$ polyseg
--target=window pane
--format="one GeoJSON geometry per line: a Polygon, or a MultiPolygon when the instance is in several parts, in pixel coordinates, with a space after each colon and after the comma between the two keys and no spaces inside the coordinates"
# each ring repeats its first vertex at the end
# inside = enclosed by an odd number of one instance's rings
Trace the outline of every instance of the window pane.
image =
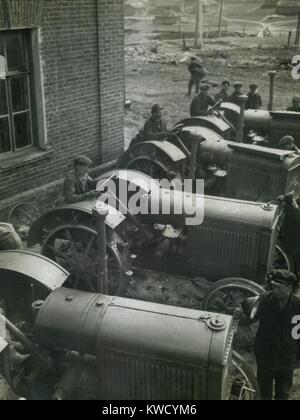
{"type": "Polygon", "coordinates": [[[9,125],[8,118],[0,118],[0,153],[3,153],[11,151],[10,141],[9,130],[9,125]]]}
{"type": "Polygon", "coordinates": [[[29,111],[28,113],[24,113],[20,114],[14,116],[14,122],[15,136],[16,148],[21,148],[32,144],[31,137],[30,124],[29,111]]]}
{"type": "Polygon", "coordinates": [[[11,88],[12,102],[13,112],[21,111],[29,109],[28,100],[27,78],[28,77],[17,77],[19,78],[15,78],[11,79],[11,88]]]}
{"type": "Polygon", "coordinates": [[[5,84],[6,83],[4,80],[0,80],[0,115],[6,115],[7,113],[7,100],[5,84]]]}
{"type": "Polygon", "coordinates": [[[5,36],[6,42],[6,47],[7,59],[8,71],[26,71],[26,61],[25,46],[24,37],[19,33],[10,33],[5,36]]]}

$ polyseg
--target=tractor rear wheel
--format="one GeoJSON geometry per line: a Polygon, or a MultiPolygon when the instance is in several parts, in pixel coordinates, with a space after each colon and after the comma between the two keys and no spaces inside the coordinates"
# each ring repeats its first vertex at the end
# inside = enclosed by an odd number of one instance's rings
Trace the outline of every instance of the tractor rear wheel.
{"type": "Polygon", "coordinates": [[[241,278],[228,278],[216,282],[210,288],[205,296],[203,305],[205,310],[233,315],[237,309],[240,309],[242,303],[246,298],[260,295],[265,292],[265,289],[252,281],[241,278]]]}
{"type": "MultiPolygon", "coordinates": [[[[50,232],[42,244],[42,254],[53,260],[70,272],[71,274],[68,286],[75,289],[83,290],[93,292],[97,292],[97,286],[100,276],[100,266],[98,257],[97,240],[97,233],[95,229],[91,227],[78,225],[62,225],[50,232]]],[[[114,233],[110,232],[107,236],[107,253],[108,275],[108,287],[110,295],[120,295],[125,287],[123,271],[123,264],[121,252],[119,251],[118,246],[122,240],[114,233]]]]}
{"type": "Polygon", "coordinates": [[[230,400],[259,400],[260,398],[259,386],[255,375],[252,369],[246,362],[240,354],[234,351],[233,354],[231,370],[231,389],[230,400]]]}

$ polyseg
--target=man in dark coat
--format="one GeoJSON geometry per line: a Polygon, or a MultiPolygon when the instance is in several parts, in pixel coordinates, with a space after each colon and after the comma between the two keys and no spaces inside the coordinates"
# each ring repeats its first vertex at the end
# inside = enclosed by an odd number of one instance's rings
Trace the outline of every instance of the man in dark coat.
{"type": "Polygon", "coordinates": [[[64,182],[64,196],[65,202],[69,204],[84,201],[84,200],[96,198],[96,186],[97,182],[91,178],[88,174],[89,169],[92,164],[92,162],[88,157],[84,156],[78,156],[74,161],[74,170],[69,173],[66,178],[64,182]]]}
{"type": "Polygon", "coordinates": [[[167,127],[166,121],[162,117],[162,110],[164,109],[157,104],[154,104],[151,109],[151,116],[147,120],[143,127],[140,131],[135,138],[132,139],[130,146],[131,147],[141,142],[156,140],[160,141],[166,139],[169,134],[167,127]]]}
{"type": "Polygon", "coordinates": [[[254,319],[260,321],[259,327],[255,341],[255,352],[257,363],[257,377],[260,388],[261,396],[262,400],[273,400],[273,387],[275,384],[275,400],[288,400],[293,383],[293,379],[295,368],[297,364],[299,342],[293,333],[295,325],[294,318],[300,314],[300,300],[294,295],[294,291],[298,284],[297,277],[292,273],[286,270],[273,270],[268,274],[269,287],[270,291],[261,296],[258,303],[256,315],[254,319]]]}
{"type": "Polygon", "coordinates": [[[295,97],[292,98],[292,105],[286,109],[288,110],[286,111],[295,112],[300,112],[300,97],[295,96],[295,97]]]}
{"type": "Polygon", "coordinates": [[[230,83],[228,80],[224,80],[221,85],[221,87],[220,91],[215,94],[214,97],[217,103],[218,102],[228,102],[229,97],[229,93],[230,83]]]}
{"type": "Polygon", "coordinates": [[[209,108],[215,106],[217,102],[209,95],[210,86],[206,84],[200,86],[200,94],[195,97],[192,102],[190,108],[190,113],[192,117],[196,116],[207,115],[209,108]]]}
{"type": "Polygon", "coordinates": [[[205,77],[207,73],[203,66],[198,62],[196,57],[192,57],[188,68],[191,75],[191,77],[188,86],[188,96],[190,96],[191,95],[193,86],[195,85],[196,89],[196,94],[198,94],[201,80],[205,77]]]}
{"type": "Polygon", "coordinates": [[[234,85],[234,92],[229,96],[228,101],[229,102],[233,103],[240,106],[241,105],[240,100],[240,96],[243,95],[242,88],[243,90],[243,83],[241,82],[236,82],[234,85]]]}
{"type": "Polygon", "coordinates": [[[166,121],[162,118],[162,112],[163,108],[162,108],[157,104],[156,104],[152,106],[151,111],[151,116],[146,122],[144,126],[143,135],[144,139],[153,140],[162,140],[167,137],[168,133],[166,121]]]}
{"type": "Polygon", "coordinates": [[[300,149],[295,145],[295,141],[293,137],[289,135],[285,135],[278,143],[279,150],[280,149],[285,150],[289,151],[289,150],[294,152],[298,154],[300,154],[300,149]]]}
{"type": "Polygon", "coordinates": [[[250,109],[259,110],[262,106],[262,98],[258,91],[258,85],[254,83],[249,86],[249,88],[250,90],[248,94],[248,99],[246,105],[246,109],[250,109]]]}

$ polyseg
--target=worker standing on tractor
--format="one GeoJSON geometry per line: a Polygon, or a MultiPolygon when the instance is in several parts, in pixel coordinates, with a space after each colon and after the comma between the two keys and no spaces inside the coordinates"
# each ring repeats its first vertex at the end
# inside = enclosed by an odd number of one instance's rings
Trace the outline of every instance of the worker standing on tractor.
{"type": "Polygon", "coordinates": [[[236,82],[234,85],[234,92],[229,96],[228,101],[229,102],[233,103],[240,106],[240,96],[243,95],[242,88],[243,90],[243,83],[241,82],[236,82]]]}
{"type": "Polygon", "coordinates": [[[96,186],[97,182],[90,177],[88,173],[90,166],[92,165],[92,161],[88,157],[84,156],[77,156],[74,161],[74,169],[67,176],[64,182],[64,196],[65,202],[69,204],[78,202],[90,199],[96,198],[96,186]]]}
{"type": "Polygon", "coordinates": [[[273,400],[274,384],[275,386],[275,400],[288,400],[292,388],[294,372],[298,362],[298,357],[299,341],[293,335],[293,330],[294,326],[293,319],[300,314],[300,300],[296,297],[294,293],[298,286],[298,279],[294,274],[286,270],[272,270],[268,276],[268,285],[269,291],[258,298],[251,310],[247,309],[247,304],[251,299],[245,301],[243,305],[244,312],[250,317],[251,321],[258,321],[260,322],[255,341],[255,354],[257,362],[257,376],[262,400],[273,400]]]}
{"type": "Polygon", "coordinates": [[[191,77],[188,86],[188,94],[186,95],[190,96],[191,95],[193,86],[195,85],[196,89],[196,94],[200,93],[199,92],[201,79],[202,81],[205,76],[206,76],[207,72],[204,68],[199,62],[195,56],[191,56],[191,61],[188,68],[191,75],[191,77]]]}
{"type": "Polygon", "coordinates": [[[214,107],[217,103],[212,97],[209,93],[210,87],[208,84],[204,84],[200,86],[200,93],[193,100],[190,107],[190,113],[192,117],[198,116],[207,115],[208,111],[209,111],[209,107],[214,107]]]}
{"type": "Polygon", "coordinates": [[[258,91],[258,85],[255,83],[254,83],[249,86],[249,88],[250,90],[248,94],[248,99],[246,105],[246,109],[248,109],[259,110],[262,106],[262,98],[258,91]]]}

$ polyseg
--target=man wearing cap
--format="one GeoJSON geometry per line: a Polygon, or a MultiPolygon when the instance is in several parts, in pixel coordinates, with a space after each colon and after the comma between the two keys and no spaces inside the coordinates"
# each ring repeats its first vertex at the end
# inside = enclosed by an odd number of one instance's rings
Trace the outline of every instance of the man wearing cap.
{"type": "Polygon", "coordinates": [[[215,101],[218,102],[228,102],[229,96],[230,83],[228,80],[224,80],[221,85],[221,87],[220,91],[215,94],[214,97],[215,101]]]}
{"type": "Polygon", "coordinates": [[[191,77],[188,86],[188,94],[186,95],[190,96],[191,95],[193,86],[195,85],[196,89],[196,94],[198,94],[201,80],[205,77],[207,73],[203,66],[200,64],[196,57],[192,56],[191,61],[188,68],[191,75],[191,77]]]}
{"type": "Polygon", "coordinates": [[[79,156],[74,159],[74,170],[69,173],[66,178],[64,182],[64,197],[65,201],[69,204],[78,202],[83,201],[87,199],[91,199],[96,198],[96,186],[97,182],[91,178],[88,174],[89,169],[92,164],[92,162],[88,157],[84,156],[79,156]]]}
{"type": "Polygon", "coordinates": [[[200,93],[193,100],[190,107],[190,113],[192,117],[198,116],[207,115],[209,108],[215,106],[217,102],[212,98],[209,93],[210,87],[208,84],[204,84],[200,86],[200,93]]]}
{"type": "Polygon", "coordinates": [[[258,91],[258,85],[255,83],[254,83],[249,86],[249,88],[250,90],[248,94],[248,99],[246,105],[246,109],[250,109],[259,110],[262,106],[262,98],[258,91]]]}
{"type": "Polygon", "coordinates": [[[229,96],[228,101],[229,102],[233,103],[240,106],[240,96],[243,95],[242,88],[243,90],[243,83],[241,82],[236,82],[234,85],[234,92],[229,96]]]}
{"type": "Polygon", "coordinates": [[[257,363],[257,377],[260,388],[261,396],[262,400],[273,400],[273,388],[275,384],[275,400],[288,400],[293,383],[293,378],[298,356],[298,350],[299,342],[294,338],[292,334],[294,326],[293,321],[294,317],[300,315],[300,300],[293,294],[298,285],[297,277],[289,271],[276,269],[271,271],[267,277],[269,291],[262,295],[259,299],[256,315],[251,319],[260,321],[259,327],[255,341],[255,352],[257,363]]]}
{"type": "Polygon", "coordinates": [[[20,237],[13,227],[13,225],[5,223],[0,223],[0,251],[22,249],[23,247],[22,241],[20,237]]]}
{"type": "Polygon", "coordinates": [[[286,109],[288,110],[286,111],[295,112],[300,112],[300,97],[294,96],[292,99],[292,105],[286,109]]]}
{"type": "Polygon", "coordinates": [[[289,151],[293,151],[295,153],[300,154],[300,149],[295,145],[295,141],[293,137],[289,135],[285,135],[278,143],[279,150],[280,149],[289,151]]]}
{"type": "Polygon", "coordinates": [[[162,108],[157,104],[156,104],[152,106],[151,111],[151,116],[146,122],[144,126],[143,135],[144,140],[162,140],[166,138],[168,134],[167,125],[165,121],[162,117],[162,112],[160,112],[164,109],[162,108]]]}

